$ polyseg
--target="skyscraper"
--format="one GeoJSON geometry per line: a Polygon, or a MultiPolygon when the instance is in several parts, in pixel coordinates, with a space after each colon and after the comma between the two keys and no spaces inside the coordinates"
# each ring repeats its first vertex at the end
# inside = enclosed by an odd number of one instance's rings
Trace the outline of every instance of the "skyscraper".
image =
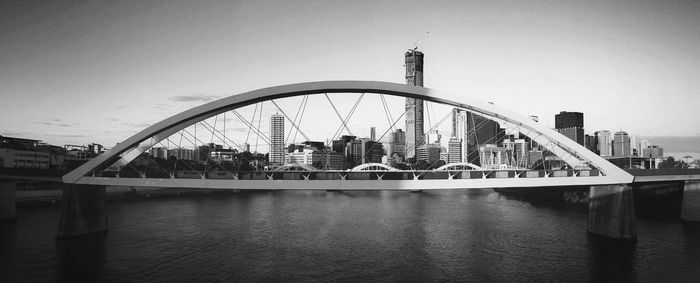
{"type": "Polygon", "coordinates": [[[606,130],[601,130],[603,131],[599,131],[595,132],[595,136],[597,136],[597,145],[598,151],[600,156],[612,156],[612,150],[611,145],[612,137],[610,131],[606,130]]]}
{"type": "Polygon", "coordinates": [[[405,143],[406,137],[405,133],[402,129],[398,129],[392,133],[391,137],[390,146],[390,150],[388,153],[389,156],[393,156],[395,154],[402,158],[405,157],[405,147],[406,147],[405,143]]]}
{"type": "Polygon", "coordinates": [[[269,159],[269,163],[272,164],[281,165],[285,163],[284,140],[284,116],[277,113],[270,116],[270,142],[269,159]]]}
{"type": "Polygon", "coordinates": [[[466,142],[467,146],[467,152],[463,153],[466,158],[465,162],[474,163],[472,164],[481,165],[479,148],[486,144],[490,144],[498,146],[502,143],[505,133],[504,129],[500,128],[499,122],[497,122],[471,112],[466,112],[466,134],[467,138],[466,142]]]}
{"type": "Polygon", "coordinates": [[[613,149],[612,148],[613,156],[618,157],[623,157],[630,156],[630,139],[628,133],[623,131],[619,131],[614,134],[613,149]]]}
{"type": "Polygon", "coordinates": [[[372,141],[376,141],[376,127],[371,127],[370,130],[370,140],[372,141]]]}
{"type": "MultiPolygon", "coordinates": [[[[422,143],[424,131],[423,124],[423,99],[407,98],[405,103],[406,115],[406,158],[411,158],[415,159],[417,147],[422,143]]],[[[423,53],[414,49],[410,49],[405,54],[406,81],[407,85],[423,87],[423,61],[424,57],[423,53]]]]}
{"type": "Polygon", "coordinates": [[[585,144],[584,128],[584,124],[583,113],[577,112],[571,112],[561,111],[560,113],[555,115],[555,129],[562,134],[567,137],[575,141],[581,145],[585,144]]]}

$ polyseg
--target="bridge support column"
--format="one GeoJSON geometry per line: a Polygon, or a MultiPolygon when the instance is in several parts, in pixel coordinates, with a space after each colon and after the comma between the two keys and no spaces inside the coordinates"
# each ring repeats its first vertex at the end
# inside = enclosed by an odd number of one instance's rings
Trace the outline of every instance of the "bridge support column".
{"type": "Polygon", "coordinates": [[[686,181],[684,187],[682,199],[681,218],[682,220],[691,221],[700,221],[700,182],[686,181]]]}
{"type": "Polygon", "coordinates": [[[105,186],[77,185],[72,185],[63,190],[61,213],[57,233],[57,237],[67,237],[76,236],[87,233],[105,231],[107,230],[107,221],[105,191],[105,186]]]}
{"type": "Polygon", "coordinates": [[[636,240],[636,227],[634,202],[632,186],[625,184],[619,185],[591,186],[589,194],[589,210],[588,233],[616,239],[632,240],[636,240]]]}
{"type": "Polygon", "coordinates": [[[16,216],[16,182],[13,180],[0,179],[0,220],[5,220],[14,219],[16,216]]]}

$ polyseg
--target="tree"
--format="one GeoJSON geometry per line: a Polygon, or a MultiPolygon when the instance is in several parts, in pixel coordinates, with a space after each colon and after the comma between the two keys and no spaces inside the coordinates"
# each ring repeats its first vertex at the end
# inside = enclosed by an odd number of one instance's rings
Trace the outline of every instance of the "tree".
{"type": "Polygon", "coordinates": [[[682,161],[676,161],[674,157],[670,156],[667,159],[659,163],[658,167],[661,168],[674,168],[687,169],[689,165],[682,161]]]}

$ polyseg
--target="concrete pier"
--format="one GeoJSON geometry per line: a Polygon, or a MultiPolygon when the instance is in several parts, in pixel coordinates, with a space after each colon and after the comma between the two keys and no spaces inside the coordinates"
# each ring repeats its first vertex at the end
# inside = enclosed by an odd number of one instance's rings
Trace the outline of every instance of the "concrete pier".
{"type": "Polygon", "coordinates": [[[57,237],[67,237],[76,236],[87,233],[105,231],[107,230],[107,221],[105,193],[105,186],[77,185],[72,185],[63,191],[61,214],[57,231],[57,237]]]}
{"type": "Polygon", "coordinates": [[[636,229],[634,200],[632,186],[625,184],[619,185],[591,186],[589,196],[589,210],[588,233],[616,239],[631,240],[636,240],[636,229]]]}
{"type": "Polygon", "coordinates": [[[682,220],[691,221],[700,221],[700,182],[694,181],[686,181],[684,187],[682,200],[681,217],[682,220]]]}
{"type": "Polygon", "coordinates": [[[14,180],[0,179],[0,220],[5,220],[14,219],[16,216],[16,183],[14,180]]]}

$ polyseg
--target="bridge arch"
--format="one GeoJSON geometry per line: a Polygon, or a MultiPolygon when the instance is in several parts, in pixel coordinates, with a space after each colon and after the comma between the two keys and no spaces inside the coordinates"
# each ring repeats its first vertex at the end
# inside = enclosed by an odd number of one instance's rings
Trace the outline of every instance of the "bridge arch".
{"type": "Polygon", "coordinates": [[[475,170],[484,170],[481,167],[471,163],[465,162],[461,162],[463,163],[452,163],[446,164],[436,169],[439,170],[450,170],[450,168],[459,167],[467,167],[471,168],[475,170]]]}
{"type": "Polygon", "coordinates": [[[470,111],[486,117],[500,120],[517,125],[520,129],[527,130],[524,134],[539,144],[546,146],[549,151],[558,156],[572,168],[592,167],[600,171],[604,183],[630,183],[634,179],[631,175],[563,135],[524,116],[485,102],[468,97],[451,95],[437,90],[393,83],[373,81],[321,81],[269,87],[223,98],[185,111],[163,120],[128,138],[115,146],[109,151],[87,162],[64,176],[63,181],[67,183],[91,183],[88,177],[95,171],[105,169],[116,162],[127,163],[133,160],[161,141],[183,129],[200,121],[227,111],[260,102],[274,99],[312,94],[347,93],[374,93],[420,99],[427,101],[444,104],[470,111]],[[451,100],[446,97],[458,97],[460,102],[451,100]]]}
{"type": "Polygon", "coordinates": [[[318,169],[310,165],[306,164],[293,163],[291,164],[286,164],[282,166],[276,168],[271,171],[277,172],[282,171],[288,171],[295,168],[300,168],[304,171],[318,171],[318,169]]]}
{"type": "Polygon", "coordinates": [[[395,168],[385,164],[379,163],[365,163],[357,166],[356,166],[350,170],[352,171],[371,170],[373,170],[370,168],[383,168],[378,170],[396,171],[399,170],[395,168]]]}

